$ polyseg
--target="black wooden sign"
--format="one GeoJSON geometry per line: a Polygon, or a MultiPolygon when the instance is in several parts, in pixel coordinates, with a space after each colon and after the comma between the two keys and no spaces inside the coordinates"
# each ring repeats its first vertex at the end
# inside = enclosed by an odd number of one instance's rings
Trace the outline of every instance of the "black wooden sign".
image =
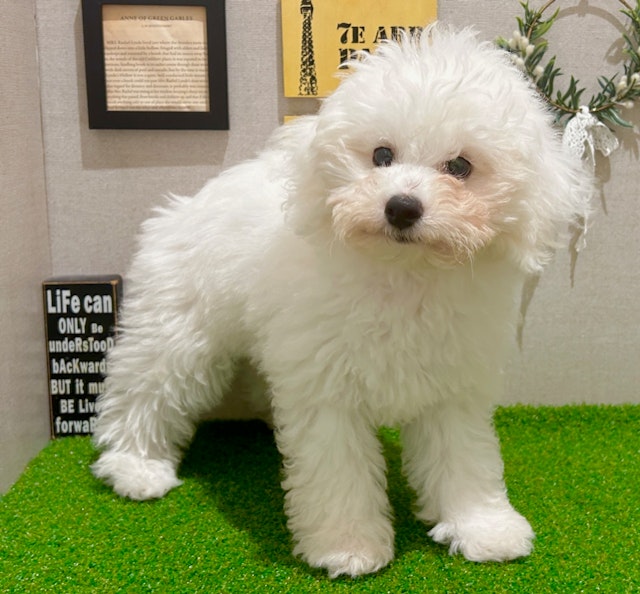
{"type": "Polygon", "coordinates": [[[106,353],[114,345],[118,310],[122,289],[122,280],[120,276],[97,277],[55,278],[43,282],[43,289],[52,437],[92,434],[95,421],[96,398],[104,390],[104,378],[106,371],[106,353]]]}

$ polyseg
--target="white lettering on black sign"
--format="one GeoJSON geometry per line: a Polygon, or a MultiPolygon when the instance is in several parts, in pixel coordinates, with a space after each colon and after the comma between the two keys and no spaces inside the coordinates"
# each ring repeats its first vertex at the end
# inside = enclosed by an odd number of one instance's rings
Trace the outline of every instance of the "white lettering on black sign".
{"type": "Polygon", "coordinates": [[[47,343],[47,355],[52,431],[54,437],[69,435],[87,435],[93,432],[95,422],[96,398],[104,391],[104,379],[106,372],[106,354],[114,346],[117,309],[122,282],[119,276],[90,280],[48,281],[43,284],[47,343]]]}

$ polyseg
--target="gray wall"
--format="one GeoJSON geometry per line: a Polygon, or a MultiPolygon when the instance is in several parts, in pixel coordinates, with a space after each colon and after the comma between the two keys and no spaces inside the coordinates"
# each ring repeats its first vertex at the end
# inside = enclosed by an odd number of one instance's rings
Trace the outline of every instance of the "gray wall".
{"type": "Polygon", "coordinates": [[[36,53],[36,37],[33,0],[18,0],[2,4],[0,27],[0,322],[0,493],[6,489],[28,461],[48,440],[48,413],[42,305],[40,283],[50,272],[49,244],[43,162],[43,147],[40,123],[40,102],[36,53]]]}
{"type": "MultiPolygon", "coordinates": [[[[314,100],[284,100],[281,90],[279,11],[277,0],[227,0],[227,22],[231,131],[96,131],[87,128],[80,0],[4,0],[0,30],[0,78],[2,87],[0,116],[3,214],[0,241],[0,319],[3,339],[0,343],[0,449],[2,453],[0,489],[12,481],[24,463],[47,440],[46,378],[43,349],[39,281],[49,274],[125,273],[131,257],[138,225],[167,192],[192,194],[221,169],[253,155],[282,117],[316,109],[314,100]],[[40,92],[35,66],[38,47],[40,92]],[[42,107],[42,129],[39,125],[40,98],[42,107]],[[33,5],[38,23],[34,32],[33,5]]],[[[622,149],[597,165],[603,191],[585,251],[580,255],[571,287],[569,257],[562,252],[538,285],[526,316],[522,348],[515,352],[508,378],[508,401],[551,404],[640,402],[636,388],[640,375],[639,306],[640,279],[638,217],[638,140],[635,131],[621,133],[622,149]]],[[[620,68],[620,22],[615,2],[603,7],[565,8],[548,37],[562,67],[595,90],[597,74],[611,74],[620,68]]],[[[517,0],[440,0],[440,20],[458,25],[475,25],[485,39],[510,35],[522,10],[517,0]]],[[[636,107],[626,115],[640,123],[640,112],[636,107]]]]}

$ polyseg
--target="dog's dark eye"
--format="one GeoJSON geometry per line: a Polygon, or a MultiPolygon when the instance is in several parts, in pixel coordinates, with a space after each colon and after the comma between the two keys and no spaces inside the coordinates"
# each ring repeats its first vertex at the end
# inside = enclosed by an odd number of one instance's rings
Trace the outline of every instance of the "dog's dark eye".
{"type": "Polygon", "coordinates": [[[458,179],[464,179],[468,177],[472,171],[472,167],[470,162],[466,159],[460,156],[456,158],[446,162],[444,165],[444,171],[448,174],[458,179]]]}
{"type": "Polygon", "coordinates": [[[374,150],[373,155],[373,163],[378,167],[386,167],[390,166],[393,161],[394,157],[393,152],[390,148],[386,147],[379,147],[374,150]]]}

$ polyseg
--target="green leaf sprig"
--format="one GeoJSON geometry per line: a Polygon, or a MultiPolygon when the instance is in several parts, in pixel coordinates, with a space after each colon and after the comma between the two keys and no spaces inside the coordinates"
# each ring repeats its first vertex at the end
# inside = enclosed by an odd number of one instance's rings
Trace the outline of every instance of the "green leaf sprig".
{"type": "MultiPolygon", "coordinates": [[[[528,2],[521,2],[524,12],[524,18],[517,17],[518,28],[508,40],[501,37],[496,40],[497,45],[510,53],[514,62],[530,77],[556,114],[557,121],[564,124],[580,110],[582,96],[585,89],[579,86],[579,81],[571,74],[567,90],[556,90],[557,78],[562,75],[561,69],[556,65],[556,56],[551,57],[543,66],[543,60],[548,48],[548,41],[543,37],[551,28],[560,12],[558,8],[547,20],[543,19],[543,14],[556,0],[549,0],[538,10],[531,9],[528,2]]],[[[620,108],[631,108],[640,96],[640,56],[638,52],[640,45],[640,0],[636,0],[635,9],[624,0],[617,0],[625,7],[620,11],[629,18],[630,26],[628,32],[623,34],[625,45],[623,52],[627,57],[622,74],[616,73],[612,77],[598,76],[598,82],[602,91],[592,96],[586,105],[591,113],[601,122],[631,128],[632,124],[620,115],[620,108]]]]}

